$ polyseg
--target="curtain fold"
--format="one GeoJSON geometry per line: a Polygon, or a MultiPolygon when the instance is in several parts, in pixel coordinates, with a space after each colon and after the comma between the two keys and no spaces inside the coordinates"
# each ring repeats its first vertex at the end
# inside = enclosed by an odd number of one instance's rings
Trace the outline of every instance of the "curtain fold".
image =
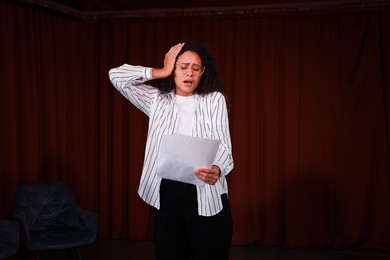
{"type": "Polygon", "coordinates": [[[305,14],[251,15],[209,17],[196,16],[154,18],[85,20],[37,8],[0,1],[0,120],[0,218],[12,218],[12,206],[15,192],[20,183],[34,181],[63,181],[69,185],[80,205],[99,214],[99,238],[122,239],[147,239],[152,237],[150,209],[137,195],[149,120],[120,95],[111,85],[108,78],[108,69],[127,63],[135,65],[160,66],[167,50],[175,43],[185,41],[199,41],[206,45],[215,56],[220,70],[225,94],[228,100],[235,168],[228,178],[234,223],[233,244],[240,245],[255,242],[265,246],[283,245],[288,247],[321,246],[390,250],[390,206],[389,135],[390,13],[389,9],[305,14]]]}

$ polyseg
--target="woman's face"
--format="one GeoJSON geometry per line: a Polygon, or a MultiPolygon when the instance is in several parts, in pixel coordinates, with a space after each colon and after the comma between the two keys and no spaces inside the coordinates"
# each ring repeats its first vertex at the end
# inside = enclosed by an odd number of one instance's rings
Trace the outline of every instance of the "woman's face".
{"type": "Polygon", "coordinates": [[[197,53],[190,51],[186,51],[179,56],[177,60],[174,79],[176,87],[175,90],[177,95],[184,96],[189,96],[193,95],[195,90],[198,85],[201,78],[203,72],[203,68],[201,59],[197,53]]]}

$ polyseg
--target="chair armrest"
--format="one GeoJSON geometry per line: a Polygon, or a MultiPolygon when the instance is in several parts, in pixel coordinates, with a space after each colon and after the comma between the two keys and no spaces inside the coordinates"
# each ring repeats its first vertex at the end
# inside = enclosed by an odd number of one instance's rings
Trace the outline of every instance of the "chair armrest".
{"type": "Polygon", "coordinates": [[[21,239],[26,242],[26,241],[30,241],[30,228],[31,228],[28,224],[26,219],[25,216],[17,213],[15,213],[15,219],[20,226],[21,232],[21,239]]]}
{"type": "Polygon", "coordinates": [[[96,238],[98,226],[98,215],[94,212],[80,208],[78,209],[79,213],[79,217],[83,220],[82,221],[89,231],[91,231],[95,236],[96,238]]]}

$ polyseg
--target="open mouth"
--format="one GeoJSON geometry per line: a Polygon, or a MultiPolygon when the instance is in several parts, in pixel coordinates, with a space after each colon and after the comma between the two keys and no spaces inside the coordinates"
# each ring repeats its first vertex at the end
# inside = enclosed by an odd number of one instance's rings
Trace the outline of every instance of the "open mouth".
{"type": "Polygon", "coordinates": [[[187,84],[192,84],[194,82],[191,80],[184,80],[184,83],[187,84]]]}

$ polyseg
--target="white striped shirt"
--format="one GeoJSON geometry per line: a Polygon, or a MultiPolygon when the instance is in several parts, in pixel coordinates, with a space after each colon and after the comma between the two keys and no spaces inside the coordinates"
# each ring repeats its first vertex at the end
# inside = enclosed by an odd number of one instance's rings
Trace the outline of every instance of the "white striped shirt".
{"type": "MultiPolygon", "coordinates": [[[[147,203],[158,209],[160,208],[160,197],[159,190],[161,181],[160,177],[156,175],[157,163],[157,157],[162,135],[176,133],[178,125],[178,112],[175,102],[176,97],[173,91],[167,94],[162,94],[158,89],[142,83],[152,78],[152,68],[125,64],[117,68],[114,68],[109,71],[109,76],[112,83],[120,93],[134,105],[149,117],[148,133],[146,143],[144,163],[138,193],[141,198],[147,203]]],[[[219,166],[221,170],[221,175],[215,185],[206,184],[202,187],[197,186],[198,213],[202,216],[211,216],[217,214],[223,208],[220,194],[228,193],[228,188],[226,180],[226,176],[233,168],[233,162],[231,142],[227,110],[225,98],[220,92],[214,92],[203,96],[195,94],[196,104],[194,124],[191,131],[193,137],[221,139],[221,143],[213,164],[219,166]]]]}

